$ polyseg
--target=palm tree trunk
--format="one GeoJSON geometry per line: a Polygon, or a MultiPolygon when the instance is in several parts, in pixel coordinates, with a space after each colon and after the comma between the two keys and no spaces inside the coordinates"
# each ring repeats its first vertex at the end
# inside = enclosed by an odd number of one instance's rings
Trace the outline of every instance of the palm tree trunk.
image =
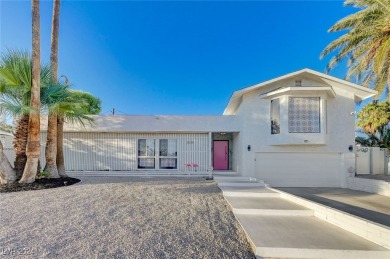
{"type": "Polygon", "coordinates": [[[16,176],[15,172],[6,156],[3,151],[3,146],[1,140],[0,142],[0,184],[5,184],[10,182],[14,182],[16,178],[16,176]]]}
{"type": "Polygon", "coordinates": [[[27,161],[20,183],[31,183],[35,181],[40,153],[40,4],[39,0],[32,0],[32,82],[30,103],[32,110],[30,113],[29,124],[29,134],[27,146],[27,161]]]}
{"type": "Polygon", "coordinates": [[[57,119],[57,155],[56,159],[58,171],[60,177],[67,177],[65,170],[64,158],[63,147],[63,133],[64,119],[60,116],[58,116],[57,119]]]}
{"type": "MultiPolygon", "coordinates": [[[[49,113],[48,119],[47,138],[45,154],[46,160],[46,164],[44,170],[50,173],[50,178],[59,178],[56,160],[57,152],[57,113],[49,113]]],[[[52,74],[53,80],[57,82],[58,68],[58,50],[59,26],[60,4],[60,0],[54,0],[53,9],[52,23],[51,40],[51,53],[50,57],[52,74]]]]}
{"type": "Polygon", "coordinates": [[[44,170],[45,171],[49,173],[49,177],[52,178],[59,178],[56,161],[57,149],[57,115],[54,113],[49,113],[48,120],[47,135],[47,139],[45,152],[46,164],[44,170]]]}
{"type": "Polygon", "coordinates": [[[14,135],[14,139],[13,143],[15,152],[14,171],[15,169],[17,179],[21,179],[25,165],[27,160],[26,151],[28,136],[28,132],[29,114],[25,114],[18,120],[16,129],[14,135]]]}
{"type": "Polygon", "coordinates": [[[58,74],[58,49],[59,29],[59,25],[60,7],[61,1],[59,0],[54,0],[53,7],[52,25],[51,38],[51,50],[50,59],[52,74],[54,80],[57,80],[58,74]]]}

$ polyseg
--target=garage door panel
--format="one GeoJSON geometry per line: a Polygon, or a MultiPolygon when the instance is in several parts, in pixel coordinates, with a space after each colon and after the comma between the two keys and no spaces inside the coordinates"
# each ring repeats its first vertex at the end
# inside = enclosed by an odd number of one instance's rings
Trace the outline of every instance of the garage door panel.
{"type": "Polygon", "coordinates": [[[256,153],[256,174],[258,178],[275,187],[339,187],[341,184],[340,169],[340,154],[312,153],[256,153]]]}

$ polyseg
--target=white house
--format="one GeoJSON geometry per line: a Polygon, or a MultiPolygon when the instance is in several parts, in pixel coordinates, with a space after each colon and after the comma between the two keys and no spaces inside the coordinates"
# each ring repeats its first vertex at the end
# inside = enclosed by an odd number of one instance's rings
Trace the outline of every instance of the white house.
{"type": "MultiPolygon", "coordinates": [[[[377,92],[350,82],[308,69],[304,69],[234,92],[222,116],[151,116],[103,115],[95,116],[96,122],[83,128],[79,126],[66,124],[64,138],[66,167],[69,172],[92,171],[106,171],[105,174],[127,174],[144,171],[157,173],[176,172],[204,172],[211,167],[224,171],[231,170],[243,176],[252,176],[263,180],[273,186],[307,186],[340,187],[344,186],[348,172],[355,171],[354,128],[354,113],[355,103],[375,95],[377,92]],[[197,165],[191,168],[188,164],[197,165]]],[[[43,132],[42,141],[47,138],[43,132]]]]}

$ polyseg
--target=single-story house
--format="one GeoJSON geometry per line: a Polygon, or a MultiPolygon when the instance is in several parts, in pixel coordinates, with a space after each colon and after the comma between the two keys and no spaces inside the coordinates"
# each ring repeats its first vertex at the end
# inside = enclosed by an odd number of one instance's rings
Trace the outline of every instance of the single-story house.
{"type": "MultiPolygon", "coordinates": [[[[376,95],[375,91],[341,79],[308,69],[304,69],[273,79],[234,92],[223,114],[219,116],[174,116],[102,115],[94,116],[97,122],[84,128],[77,125],[66,124],[64,128],[64,139],[66,167],[69,172],[102,171],[106,174],[128,174],[132,172],[151,172],[163,174],[167,172],[204,172],[209,169],[236,172],[240,175],[261,179],[273,186],[283,186],[344,187],[347,175],[355,170],[355,103],[376,95]]],[[[43,125],[42,141],[45,142],[46,136],[43,125]]],[[[46,148],[43,142],[42,151],[46,148]]]]}

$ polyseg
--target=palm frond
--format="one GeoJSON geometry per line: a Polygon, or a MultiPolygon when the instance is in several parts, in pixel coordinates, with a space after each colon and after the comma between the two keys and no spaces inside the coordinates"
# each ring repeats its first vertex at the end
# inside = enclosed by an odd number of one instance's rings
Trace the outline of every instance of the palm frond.
{"type": "Polygon", "coordinates": [[[327,72],[331,70],[342,61],[346,59],[348,68],[347,79],[354,77],[365,87],[371,87],[383,93],[389,91],[390,77],[390,19],[390,0],[346,0],[344,5],[360,8],[361,10],[342,19],[330,28],[328,32],[336,32],[346,30],[346,33],[326,46],[319,57],[321,58],[332,53],[338,51],[330,60],[327,66],[327,72]]]}

